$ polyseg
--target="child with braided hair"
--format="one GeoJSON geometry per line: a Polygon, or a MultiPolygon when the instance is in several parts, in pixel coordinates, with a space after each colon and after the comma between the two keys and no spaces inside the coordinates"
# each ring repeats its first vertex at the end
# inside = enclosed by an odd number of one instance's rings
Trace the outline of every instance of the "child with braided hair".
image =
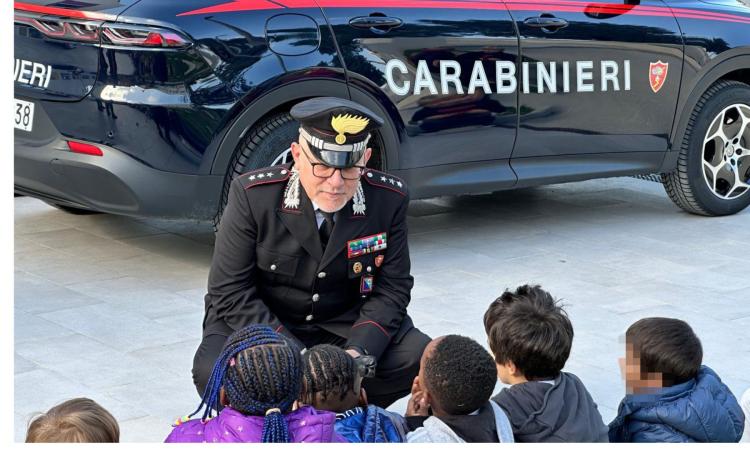
{"type": "Polygon", "coordinates": [[[319,410],[326,410],[336,413],[335,431],[349,442],[403,442],[407,431],[405,419],[399,415],[385,410],[375,405],[368,405],[365,389],[361,387],[363,374],[356,362],[345,350],[333,345],[321,344],[310,348],[303,356],[304,374],[300,403],[310,405],[319,410]]]}
{"type": "Polygon", "coordinates": [[[331,412],[319,411],[310,406],[293,409],[300,394],[302,374],[300,350],[291,340],[275,332],[268,326],[250,325],[234,332],[227,340],[215,364],[199,407],[190,415],[178,420],[165,442],[344,442],[343,438],[334,432],[335,415],[331,412]],[[203,410],[201,419],[189,419],[203,410]],[[213,418],[213,410],[221,412],[213,418]]]}

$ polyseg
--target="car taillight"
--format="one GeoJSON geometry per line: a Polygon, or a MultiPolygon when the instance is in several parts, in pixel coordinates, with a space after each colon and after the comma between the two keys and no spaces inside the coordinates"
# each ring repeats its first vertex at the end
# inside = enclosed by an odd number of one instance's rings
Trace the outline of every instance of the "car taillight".
{"type": "Polygon", "coordinates": [[[37,17],[21,12],[16,12],[14,19],[15,23],[21,23],[31,26],[47,37],[60,40],[95,43],[110,47],[126,46],[131,47],[166,48],[181,48],[189,46],[191,42],[179,33],[166,28],[125,24],[88,20],[78,20],[65,17],[37,17]]]}
{"type": "Polygon", "coordinates": [[[66,19],[48,18],[38,18],[16,15],[14,19],[15,23],[22,23],[31,26],[44,35],[48,37],[63,40],[86,42],[90,42],[94,43],[99,41],[99,28],[102,22],[92,21],[75,21],[66,19]]]}
{"type": "Polygon", "coordinates": [[[102,40],[102,45],[132,46],[164,48],[178,48],[188,46],[191,42],[174,31],[162,28],[138,26],[110,23],[106,23],[101,26],[102,40]]]}

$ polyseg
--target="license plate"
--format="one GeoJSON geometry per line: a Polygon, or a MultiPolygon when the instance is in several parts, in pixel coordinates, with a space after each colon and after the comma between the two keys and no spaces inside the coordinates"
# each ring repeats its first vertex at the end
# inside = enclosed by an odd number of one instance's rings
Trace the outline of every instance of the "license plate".
{"type": "Polygon", "coordinates": [[[15,106],[14,107],[14,128],[30,132],[32,131],[34,111],[34,103],[16,99],[14,99],[15,106]]]}

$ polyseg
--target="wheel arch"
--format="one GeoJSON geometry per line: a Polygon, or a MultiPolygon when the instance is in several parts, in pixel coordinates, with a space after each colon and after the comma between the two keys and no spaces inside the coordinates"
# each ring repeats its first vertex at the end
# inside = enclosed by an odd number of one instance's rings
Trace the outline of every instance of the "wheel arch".
{"type": "Polygon", "coordinates": [[[280,112],[287,111],[296,103],[305,99],[320,96],[329,96],[346,98],[360,103],[381,115],[386,122],[380,134],[385,148],[384,163],[387,169],[397,169],[400,136],[399,129],[395,123],[400,123],[400,118],[394,121],[393,113],[396,107],[390,108],[384,107],[382,100],[356,86],[352,87],[347,85],[343,80],[325,79],[295,81],[278,87],[264,94],[246,105],[243,110],[228,128],[219,146],[211,168],[211,174],[218,175],[226,174],[236,150],[236,145],[253,126],[267,117],[280,112]]]}
{"type": "Polygon", "coordinates": [[[678,115],[673,127],[670,137],[670,149],[667,153],[661,169],[662,173],[670,172],[676,168],[679,153],[688,125],[692,113],[703,94],[715,83],[722,80],[734,80],[750,84],[750,55],[744,49],[741,51],[728,51],[721,59],[711,62],[709,66],[702,70],[702,75],[698,75],[695,82],[689,89],[689,93],[681,96],[677,109],[678,115]]]}

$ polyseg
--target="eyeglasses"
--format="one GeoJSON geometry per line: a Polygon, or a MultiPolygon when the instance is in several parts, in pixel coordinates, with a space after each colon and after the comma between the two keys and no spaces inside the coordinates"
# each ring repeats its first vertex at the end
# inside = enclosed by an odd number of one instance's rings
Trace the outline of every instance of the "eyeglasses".
{"type": "Polygon", "coordinates": [[[322,163],[313,162],[312,158],[307,151],[304,146],[301,146],[306,156],[312,167],[313,175],[319,178],[329,178],[334,174],[336,170],[340,170],[341,177],[345,180],[358,180],[361,176],[366,168],[365,166],[355,166],[344,168],[335,168],[322,163]]]}

